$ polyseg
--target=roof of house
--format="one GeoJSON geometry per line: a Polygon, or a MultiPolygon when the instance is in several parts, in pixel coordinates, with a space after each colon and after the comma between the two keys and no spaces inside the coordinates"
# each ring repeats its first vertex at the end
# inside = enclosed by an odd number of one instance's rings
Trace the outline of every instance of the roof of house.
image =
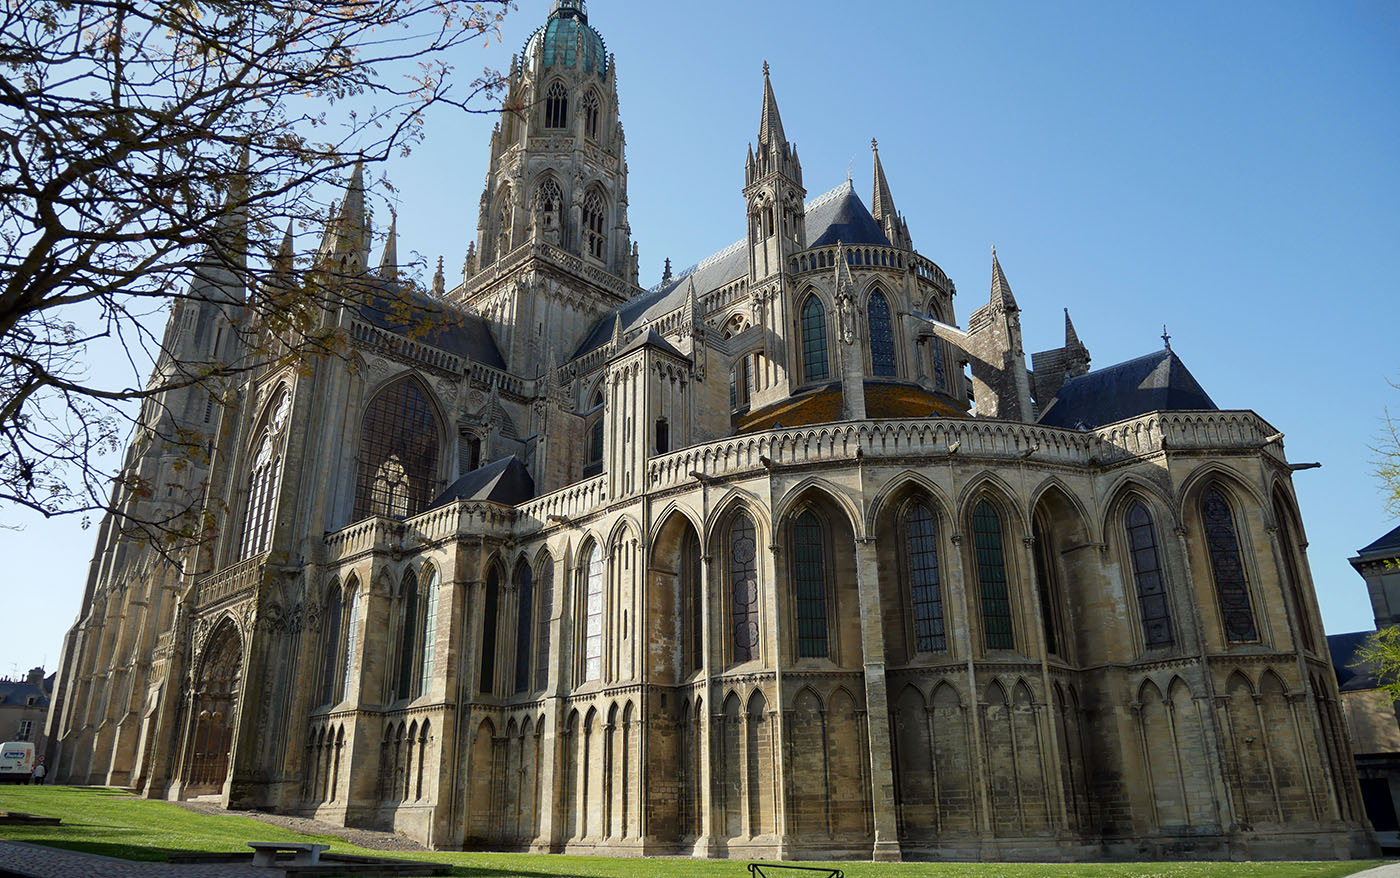
{"type": "Polygon", "coordinates": [[[1073,429],[1089,429],[1155,411],[1218,410],[1217,406],[1173,351],[1165,349],[1151,354],[1068,379],[1039,418],[1040,424],[1073,429]]]}
{"type": "Polygon", "coordinates": [[[0,681],[0,706],[25,706],[30,705],[30,698],[34,699],[32,706],[39,707],[47,707],[50,701],[55,675],[51,674],[45,679],[42,687],[33,685],[23,680],[15,681],[0,681]]]}
{"type": "Polygon", "coordinates": [[[496,502],[505,505],[518,505],[534,498],[535,494],[534,480],[522,462],[513,455],[487,464],[460,477],[430,504],[429,509],[437,508],[459,500],[496,502]]]}
{"type": "Polygon", "coordinates": [[[1362,662],[1356,655],[1373,631],[1361,631],[1327,636],[1327,643],[1337,681],[1341,691],[1352,691],[1378,688],[1377,674],[1379,669],[1374,663],[1362,662]]]}
{"type": "Polygon", "coordinates": [[[1387,553],[1400,550],[1400,525],[1358,551],[1358,555],[1366,555],[1376,553],[1387,553]]]}

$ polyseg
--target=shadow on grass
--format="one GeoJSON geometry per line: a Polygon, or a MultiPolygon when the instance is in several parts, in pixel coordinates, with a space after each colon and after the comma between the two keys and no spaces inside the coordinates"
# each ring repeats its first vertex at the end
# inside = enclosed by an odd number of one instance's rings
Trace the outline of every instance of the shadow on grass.
{"type": "Polygon", "coordinates": [[[175,849],[150,846],[108,843],[61,837],[31,836],[20,839],[6,839],[24,843],[139,862],[167,862],[170,854],[186,853],[175,849]]]}

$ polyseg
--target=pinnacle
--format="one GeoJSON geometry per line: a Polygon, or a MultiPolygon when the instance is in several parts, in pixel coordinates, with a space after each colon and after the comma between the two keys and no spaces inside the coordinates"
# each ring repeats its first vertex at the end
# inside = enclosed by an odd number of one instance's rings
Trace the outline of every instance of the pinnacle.
{"type": "Polygon", "coordinates": [[[883,225],[886,218],[894,219],[897,215],[893,197],[879,154],[877,140],[871,139],[872,146],[874,170],[874,191],[872,201],[872,214],[875,220],[883,225]]]}
{"type": "Polygon", "coordinates": [[[786,144],[786,139],[775,95],[772,86],[767,62],[764,61],[764,90],[762,114],[758,141],[761,146],[766,146],[771,143],[786,144]]]}
{"type": "Polygon", "coordinates": [[[391,220],[388,235],[380,261],[379,274],[382,278],[391,280],[397,276],[398,266],[397,247],[396,214],[391,212],[391,220]]]}
{"type": "Polygon", "coordinates": [[[993,262],[992,267],[992,280],[990,301],[994,304],[1000,304],[1007,310],[1016,310],[1017,306],[1009,284],[1001,267],[994,245],[992,251],[993,262]]]}

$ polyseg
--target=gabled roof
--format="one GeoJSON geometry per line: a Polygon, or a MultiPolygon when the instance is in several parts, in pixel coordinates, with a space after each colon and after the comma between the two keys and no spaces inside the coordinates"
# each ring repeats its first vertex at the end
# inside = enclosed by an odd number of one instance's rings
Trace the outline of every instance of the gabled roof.
{"type": "Polygon", "coordinates": [[[33,685],[25,681],[0,681],[0,705],[7,706],[24,706],[29,705],[29,699],[33,698],[32,707],[44,707],[48,706],[54,678],[52,674],[44,681],[49,692],[42,687],[33,685]]]}
{"type": "Polygon", "coordinates": [[[627,353],[645,347],[652,347],[677,358],[684,360],[690,359],[662,337],[656,330],[651,329],[624,347],[620,353],[627,353]]]}
{"type": "Polygon", "coordinates": [[[1151,354],[1068,379],[1042,414],[1039,423],[1049,426],[1077,429],[1089,429],[1155,411],[1215,410],[1219,409],[1175,353],[1166,349],[1151,354]]]}
{"type": "Polygon", "coordinates": [[[1378,539],[1359,550],[1358,555],[1366,555],[1376,553],[1392,553],[1400,550],[1400,527],[1397,527],[1378,539]]]}
{"type": "Polygon", "coordinates": [[[1372,663],[1361,663],[1357,653],[1373,631],[1362,631],[1327,636],[1327,643],[1338,685],[1344,691],[1352,691],[1378,688],[1377,667],[1372,663]]]}
{"type": "Polygon", "coordinates": [[[437,508],[460,500],[493,502],[511,506],[518,505],[534,498],[536,489],[533,480],[526,467],[513,455],[490,463],[464,475],[449,487],[430,504],[429,509],[437,508]]]}
{"type": "MultiPolygon", "coordinates": [[[[693,281],[698,295],[702,296],[746,275],[749,269],[746,241],[741,239],[700,262],[693,268],[673,277],[671,281],[634,298],[600,318],[572,356],[578,358],[600,347],[610,339],[617,316],[621,315],[624,330],[630,330],[673,311],[684,303],[689,283],[693,281]]],[[[833,244],[839,239],[842,243],[890,246],[889,241],[855,192],[851,181],[847,180],[834,189],[807,203],[805,209],[808,234],[821,233],[808,245],[812,247],[833,244]]]]}
{"type": "Polygon", "coordinates": [[[418,293],[411,292],[396,284],[381,279],[376,281],[376,292],[359,309],[359,315],[374,326],[498,369],[506,368],[505,362],[484,320],[478,316],[461,312],[452,306],[418,293]]]}

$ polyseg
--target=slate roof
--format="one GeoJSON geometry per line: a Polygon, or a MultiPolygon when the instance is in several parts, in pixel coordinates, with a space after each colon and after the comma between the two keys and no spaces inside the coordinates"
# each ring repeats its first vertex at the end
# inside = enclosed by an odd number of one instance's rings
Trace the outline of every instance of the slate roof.
{"type": "Polygon", "coordinates": [[[681,359],[686,360],[690,359],[669,342],[664,339],[656,330],[650,329],[645,335],[641,335],[630,344],[625,347],[621,353],[627,353],[646,346],[654,347],[664,352],[681,359]]]}
{"type": "MultiPolygon", "coordinates": [[[[602,346],[611,338],[616,316],[621,313],[624,330],[630,330],[673,311],[682,305],[693,281],[697,295],[702,296],[748,274],[748,258],[746,241],[742,239],[716,253],[664,284],[634,298],[606,315],[598,321],[573,355],[576,359],[602,346]]],[[[844,243],[889,246],[889,242],[855,191],[852,181],[848,180],[804,205],[809,236],[820,229],[820,234],[808,247],[833,243],[839,238],[844,243]]]]}
{"type": "Polygon", "coordinates": [[[438,348],[488,366],[504,369],[506,364],[485,322],[481,317],[461,312],[451,306],[421,294],[409,292],[390,282],[379,280],[376,292],[359,310],[360,316],[374,326],[438,348]]]}
{"type": "Polygon", "coordinates": [[[451,485],[429,505],[429,509],[438,508],[459,500],[488,501],[514,506],[535,498],[535,484],[527,468],[513,455],[490,463],[464,475],[451,485]]]}
{"type": "Polygon", "coordinates": [[[1167,349],[1068,379],[1038,420],[1040,424],[1073,429],[1089,429],[1155,411],[1217,410],[1218,408],[1175,353],[1167,349]]]}
{"type": "Polygon", "coordinates": [[[1374,553],[1389,553],[1400,550],[1400,527],[1397,527],[1358,551],[1358,555],[1362,556],[1374,553]]]}
{"type": "Polygon", "coordinates": [[[32,707],[46,707],[49,703],[55,675],[51,675],[44,680],[44,687],[32,685],[22,680],[18,681],[0,681],[0,706],[27,706],[29,697],[35,697],[32,707]]]}
{"type": "Polygon", "coordinates": [[[1327,636],[1327,643],[1338,685],[1342,691],[1354,691],[1378,688],[1377,673],[1378,669],[1372,662],[1353,667],[1358,664],[1357,652],[1373,631],[1363,631],[1331,635],[1327,636]]]}

